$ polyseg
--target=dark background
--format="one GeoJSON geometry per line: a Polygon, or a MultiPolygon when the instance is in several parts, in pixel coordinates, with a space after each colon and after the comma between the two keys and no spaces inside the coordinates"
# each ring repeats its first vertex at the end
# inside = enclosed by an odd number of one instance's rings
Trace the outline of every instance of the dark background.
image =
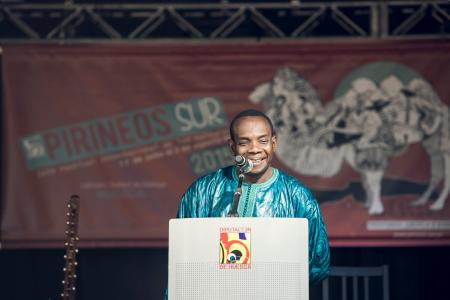
{"type": "MultiPolygon", "coordinates": [[[[167,248],[154,249],[81,249],[77,257],[77,300],[111,299],[126,300],[163,299],[167,282],[167,248]]],[[[331,248],[331,264],[337,266],[372,266],[385,264],[389,265],[390,287],[390,299],[449,299],[448,287],[450,277],[448,273],[450,265],[450,247],[421,247],[417,248],[331,248]]],[[[62,286],[64,259],[64,250],[0,250],[0,299],[8,300],[37,299],[60,299],[62,286]]],[[[310,300],[321,299],[321,285],[310,287],[310,300]]]]}

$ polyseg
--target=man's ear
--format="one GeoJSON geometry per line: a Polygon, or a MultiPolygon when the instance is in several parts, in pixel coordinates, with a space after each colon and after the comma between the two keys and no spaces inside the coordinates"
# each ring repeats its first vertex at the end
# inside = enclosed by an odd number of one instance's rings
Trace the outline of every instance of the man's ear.
{"type": "Polygon", "coordinates": [[[228,146],[229,144],[230,151],[232,155],[236,155],[236,146],[235,142],[231,139],[228,139],[228,146]]]}
{"type": "Polygon", "coordinates": [[[272,136],[271,140],[273,147],[274,151],[276,151],[277,147],[277,136],[272,136]]]}

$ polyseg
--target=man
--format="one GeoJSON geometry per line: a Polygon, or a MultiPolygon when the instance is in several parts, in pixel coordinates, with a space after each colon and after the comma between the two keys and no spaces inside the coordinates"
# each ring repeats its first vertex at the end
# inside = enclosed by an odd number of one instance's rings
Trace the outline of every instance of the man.
{"type": "MultiPolygon", "coordinates": [[[[309,257],[310,281],[314,283],[323,279],[327,276],[329,268],[329,250],[326,232],[317,202],[307,188],[294,178],[271,166],[271,162],[277,145],[277,140],[271,120],[264,114],[255,110],[245,110],[238,114],[232,121],[230,125],[230,136],[229,145],[233,154],[243,156],[253,162],[253,167],[251,171],[245,174],[241,197],[238,208],[238,214],[242,217],[292,217],[307,218],[309,223],[309,257]]],[[[238,183],[238,177],[234,165],[216,171],[197,180],[191,185],[182,198],[177,215],[178,218],[220,217],[227,217],[233,202],[233,195],[238,183]]]]}

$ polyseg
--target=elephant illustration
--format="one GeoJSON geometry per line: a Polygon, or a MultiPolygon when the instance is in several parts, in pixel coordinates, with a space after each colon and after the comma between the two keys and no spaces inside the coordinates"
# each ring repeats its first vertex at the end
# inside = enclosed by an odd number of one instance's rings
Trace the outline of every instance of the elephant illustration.
{"type": "Polygon", "coordinates": [[[412,144],[421,142],[430,160],[431,168],[430,180],[426,190],[412,205],[424,205],[438,185],[443,181],[442,189],[437,200],[429,208],[433,210],[442,210],[450,189],[450,140],[449,109],[438,97],[429,83],[419,77],[412,78],[406,84],[394,74],[389,74],[376,82],[365,76],[353,78],[345,91],[324,106],[314,88],[307,80],[290,68],[285,67],[278,70],[271,81],[258,85],[249,96],[250,101],[262,104],[267,115],[272,119],[278,138],[277,158],[298,173],[304,175],[330,177],[338,173],[344,160],[361,175],[363,186],[366,192],[366,206],[370,215],[382,214],[384,210],[381,195],[381,182],[392,157],[406,150],[412,144]]]}

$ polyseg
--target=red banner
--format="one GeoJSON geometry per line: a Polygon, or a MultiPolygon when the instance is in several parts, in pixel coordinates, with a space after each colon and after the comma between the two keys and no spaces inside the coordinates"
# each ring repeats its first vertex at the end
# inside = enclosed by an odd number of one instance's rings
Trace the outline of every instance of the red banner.
{"type": "Polygon", "coordinates": [[[197,177],[231,163],[231,157],[226,145],[229,119],[239,111],[252,107],[264,111],[273,119],[279,139],[275,166],[296,177],[311,189],[319,202],[332,246],[411,245],[450,245],[450,134],[449,113],[450,43],[438,41],[368,42],[344,43],[241,43],[195,44],[33,46],[29,45],[8,45],[3,50],[3,179],[1,242],[3,248],[59,246],[64,239],[66,204],[72,194],[80,195],[79,231],[81,247],[136,246],[166,246],[168,220],[175,216],[180,197],[187,187],[197,177]]]}

